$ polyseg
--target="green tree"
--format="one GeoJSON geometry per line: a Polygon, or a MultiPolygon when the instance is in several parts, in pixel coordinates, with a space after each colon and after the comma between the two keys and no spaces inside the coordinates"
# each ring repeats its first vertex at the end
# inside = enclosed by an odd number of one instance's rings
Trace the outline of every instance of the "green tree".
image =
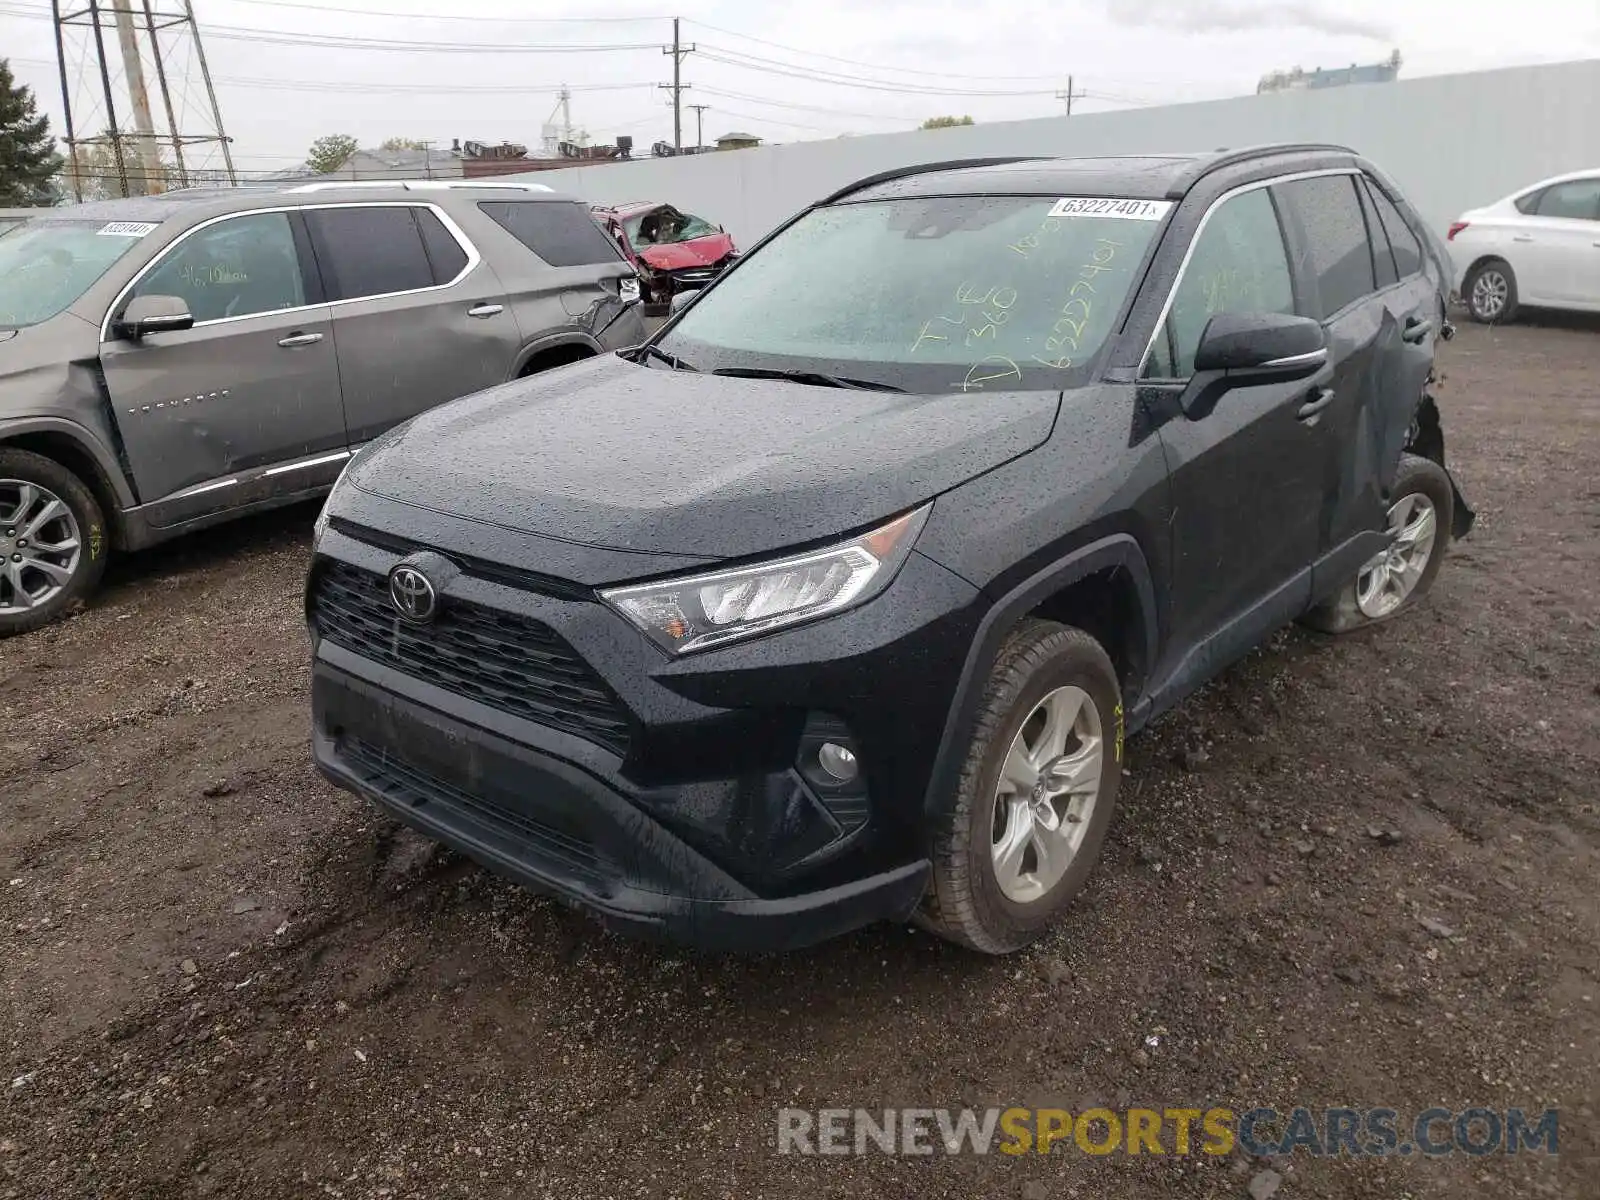
{"type": "Polygon", "coordinates": [[[420,140],[401,137],[390,137],[381,143],[379,148],[384,151],[400,151],[405,150],[420,151],[426,149],[426,143],[420,140]]]}
{"type": "Polygon", "coordinates": [[[920,128],[924,130],[966,126],[971,126],[976,124],[970,115],[964,115],[960,117],[950,116],[940,116],[929,119],[923,122],[920,128]]]}
{"type": "Polygon", "coordinates": [[[325,136],[316,140],[308,152],[306,163],[311,169],[321,174],[330,173],[340,168],[360,148],[356,138],[343,134],[325,136]]]}
{"type": "Polygon", "coordinates": [[[30,88],[16,84],[7,59],[0,59],[0,206],[21,207],[47,205],[55,200],[53,181],[63,163],[55,148],[55,139],[50,135],[48,117],[39,114],[30,88]]]}

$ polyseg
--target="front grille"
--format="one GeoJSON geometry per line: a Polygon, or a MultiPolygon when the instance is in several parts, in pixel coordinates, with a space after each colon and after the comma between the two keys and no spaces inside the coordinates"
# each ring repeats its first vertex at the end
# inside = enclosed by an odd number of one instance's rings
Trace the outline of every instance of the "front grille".
{"type": "Polygon", "coordinates": [[[435,622],[417,627],[402,622],[390,604],[386,577],[345,563],[326,561],[320,564],[312,588],[309,614],[320,636],[362,657],[397,668],[405,674],[540,725],[566,732],[626,755],[630,729],[630,719],[618,699],[582,658],[547,625],[527,617],[452,598],[445,603],[435,622]]]}
{"type": "Polygon", "coordinates": [[[448,824],[452,814],[477,824],[516,852],[532,847],[566,868],[566,873],[598,885],[604,874],[591,842],[579,833],[564,830],[512,807],[467,792],[400,759],[395,753],[350,736],[339,741],[340,756],[363,783],[390,801],[418,810],[443,809],[437,816],[448,824]]]}

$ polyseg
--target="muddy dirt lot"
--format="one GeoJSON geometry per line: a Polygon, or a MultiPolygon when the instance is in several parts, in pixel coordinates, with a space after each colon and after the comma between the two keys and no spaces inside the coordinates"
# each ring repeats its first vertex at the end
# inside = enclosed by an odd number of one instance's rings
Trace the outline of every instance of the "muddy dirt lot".
{"type": "Polygon", "coordinates": [[[1266,1164],[1240,1157],[1089,1157],[1065,1145],[1049,1157],[803,1159],[775,1154],[778,1107],[1207,1106],[1560,1107],[1560,1156],[1276,1160],[1280,1197],[1600,1196],[1600,903],[1600,323],[1554,320],[1494,332],[1468,326],[1446,352],[1442,405],[1453,463],[1481,518],[1424,607],[1392,627],[1340,640],[1288,631],[1133,744],[1123,808],[1098,875],[1059,936],[1013,961],[981,960],[902,928],[879,928],[798,956],[760,961],[703,959],[625,941],[429,846],[320,782],[307,761],[307,647],[297,607],[314,511],[280,513],[118,564],[99,602],[66,624],[0,646],[0,1197],[1025,1197],[1242,1197],[1266,1164]]]}

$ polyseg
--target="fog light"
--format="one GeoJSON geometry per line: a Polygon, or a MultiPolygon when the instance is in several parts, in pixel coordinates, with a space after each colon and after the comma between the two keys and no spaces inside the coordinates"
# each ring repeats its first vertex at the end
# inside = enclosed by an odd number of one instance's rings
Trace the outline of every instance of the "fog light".
{"type": "Polygon", "coordinates": [[[842,783],[847,783],[856,779],[859,774],[859,765],[855,754],[844,746],[831,742],[824,742],[818,752],[818,764],[832,779],[842,783]]]}

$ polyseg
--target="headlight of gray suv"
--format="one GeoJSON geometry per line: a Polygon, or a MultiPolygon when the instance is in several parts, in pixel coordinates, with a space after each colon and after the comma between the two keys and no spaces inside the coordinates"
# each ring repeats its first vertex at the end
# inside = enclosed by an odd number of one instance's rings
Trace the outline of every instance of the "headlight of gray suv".
{"type": "Polygon", "coordinates": [[[714,647],[847,610],[871,600],[889,585],[910,552],[932,506],[927,505],[839,544],[744,567],[710,572],[601,591],[601,598],[668,652],[677,655],[714,647]]]}

